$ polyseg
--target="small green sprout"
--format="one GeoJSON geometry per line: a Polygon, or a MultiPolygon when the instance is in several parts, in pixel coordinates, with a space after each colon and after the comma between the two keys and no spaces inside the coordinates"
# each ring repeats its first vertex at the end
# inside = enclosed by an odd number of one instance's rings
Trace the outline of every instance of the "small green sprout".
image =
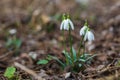
{"type": "Polygon", "coordinates": [[[13,80],[15,72],[16,72],[16,68],[12,66],[10,67],[8,67],[5,72],[4,75],[6,77],[10,80],[13,80]]]}
{"type": "Polygon", "coordinates": [[[19,39],[15,37],[11,37],[13,38],[8,38],[7,43],[6,41],[6,46],[7,48],[16,49],[20,48],[20,47],[22,43],[23,42],[19,39]]]}
{"type": "Polygon", "coordinates": [[[21,48],[22,43],[21,39],[20,39],[15,36],[13,36],[9,38],[8,39],[5,45],[7,46],[5,47],[9,50],[13,50],[15,53],[14,55],[18,55],[18,54],[20,50],[20,46],[21,48]]]}
{"type": "Polygon", "coordinates": [[[40,60],[36,63],[39,64],[47,64],[48,62],[48,60],[44,59],[42,60],[40,60]]]}

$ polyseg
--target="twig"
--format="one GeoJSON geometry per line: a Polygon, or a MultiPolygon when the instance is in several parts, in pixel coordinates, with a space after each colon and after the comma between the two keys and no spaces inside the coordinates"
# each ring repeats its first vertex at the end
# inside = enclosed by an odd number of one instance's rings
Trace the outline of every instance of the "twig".
{"type": "Polygon", "coordinates": [[[38,75],[32,70],[29,69],[23,65],[17,62],[14,62],[14,65],[19,68],[25,71],[36,78],[38,80],[46,80],[44,79],[38,75]]]}
{"type": "Polygon", "coordinates": [[[11,51],[7,53],[1,56],[0,55],[0,59],[1,59],[7,56],[11,53],[13,52],[11,51]]]}

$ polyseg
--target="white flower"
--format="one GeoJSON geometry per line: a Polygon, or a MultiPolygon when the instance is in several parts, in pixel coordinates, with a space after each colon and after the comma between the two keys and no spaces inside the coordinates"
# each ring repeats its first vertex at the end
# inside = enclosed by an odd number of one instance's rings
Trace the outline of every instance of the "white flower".
{"type": "Polygon", "coordinates": [[[84,37],[84,41],[86,41],[88,38],[88,41],[90,41],[94,40],[94,34],[90,31],[88,29],[84,37]]]}
{"type": "Polygon", "coordinates": [[[67,19],[68,23],[69,24],[71,29],[74,30],[74,26],[72,21],[69,19],[67,19]]]}
{"type": "Polygon", "coordinates": [[[66,19],[64,20],[63,20],[60,26],[60,30],[69,30],[69,26],[72,30],[74,30],[74,26],[71,20],[70,19],[66,19]]]}
{"type": "Polygon", "coordinates": [[[79,34],[80,32],[80,35],[85,35],[85,31],[87,28],[87,26],[83,26],[80,30],[79,34]]]}
{"type": "Polygon", "coordinates": [[[67,19],[63,20],[60,26],[60,30],[65,29],[63,30],[67,29],[66,26],[67,20],[65,20],[67,19]]]}
{"type": "Polygon", "coordinates": [[[15,29],[11,29],[10,28],[9,33],[13,35],[14,34],[18,31],[15,29]]]}

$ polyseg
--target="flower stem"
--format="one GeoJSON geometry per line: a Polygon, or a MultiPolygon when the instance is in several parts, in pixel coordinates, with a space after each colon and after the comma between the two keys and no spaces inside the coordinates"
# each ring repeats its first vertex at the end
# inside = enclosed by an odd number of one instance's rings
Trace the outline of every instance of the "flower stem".
{"type": "Polygon", "coordinates": [[[64,49],[66,52],[66,46],[65,41],[64,30],[62,30],[63,42],[64,49]]]}
{"type": "MultiPolygon", "coordinates": [[[[66,41],[64,34],[64,30],[62,30],[63,42],[64,50],[66,54],[66,45],[65,41],[66,41]]],[[[66,64],[69,64],[68,58],[64,58],[66,59],[66,64]]]]}
{"type": "MultiPolygon", "coordinates": [[[[69,38],[70,50],[70,55],[72,59],[73,59],[73,55],[72,46],[72,38],[71,33],[71,29],[69,27],[69,38]]],[[[72,61],[73,61],[73,60],[72,60],[72,61]]]]}
{"type": "Polygon", "coordinates": [[[85,34],[82,36],[82,40],[80,41],[80,45],[78,51],[78,55],[77,55],[79,59],[81,52],[80,54],[80,50],[83,43],[83,56],[85,52],[85,45],[84,38],[89,28],[85,30],[85,34]]]}
{"type": "Polygon", "coordinates": [[[78,51],[78,55],[77,55],[79,59],[81,53],[80,52],[83,42],[84,38],[84,36],[82,36],[82,40],[80,41],[80,45],[78,51]]]}
{"type": "Polygon", "coordinates": [[[85,52],[85,42],[83,42],[83,56],[85,52]]]}

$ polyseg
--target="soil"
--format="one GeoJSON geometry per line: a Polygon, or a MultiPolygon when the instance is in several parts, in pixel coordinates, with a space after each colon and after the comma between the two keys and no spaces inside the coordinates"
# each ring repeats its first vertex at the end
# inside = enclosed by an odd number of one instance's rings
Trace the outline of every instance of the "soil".
{"type": "MultiPolygon", "coordinates": [[[[19,76],[19,80],[119,80],[120,78],[120,1],[118,0],[103,0],[105,1],[99,0],[85,0],[85,2],[81,2],[82,0],[27,0],[29,1],[21,0],[1,0],[0,5],[0,41],[0,80],[8,80],[5,76],[4,78],[4,73],[7,67],[12,66],[16,66],[14,67],[18,70],[15,72],[15,76],[19,76]],[[83,27],[85,20],[88,20],[88,23],[93,32],[95,36],[95,40],[92,43],[86,42],[86,50],[89,54],[96,55],[92,60],[91,64],[87,65],[84,70],[81,70],[76,73],[77,72],[72,72],[68,70],[69,66],[66,69],[62,70],[60,64],[55,60],[50,60],[48,64],[41,65],[36,63],[40,60],[44,59],[49,55],[55,56],[64,61],[64,56],[62,53],[63,49],[63,40],[62,33],[60,30],[60,24],[62,20],[62,14],[65,13],[69,14],[71,19],[74,23],[75,29],[72,33],[73,41],[73,46],[77,51],[79,46],[79,42],[81,38],[79,34],[79,30],[83,27]],[[16,42],[14,41],[15,37],[19,40],[16,42]],[[13,43],[8,42],[11,38],[13,42],[13,43]],[[19,45],[20,42],[20,47],[19,45]]],[[[68,37],[67,31],[65,34],[67,39],[68,37]]],[[[69,50],[69,46],[67,49],[69,50]]],[[[68,42],[67,40],[66,43],[68,42]]]]}

